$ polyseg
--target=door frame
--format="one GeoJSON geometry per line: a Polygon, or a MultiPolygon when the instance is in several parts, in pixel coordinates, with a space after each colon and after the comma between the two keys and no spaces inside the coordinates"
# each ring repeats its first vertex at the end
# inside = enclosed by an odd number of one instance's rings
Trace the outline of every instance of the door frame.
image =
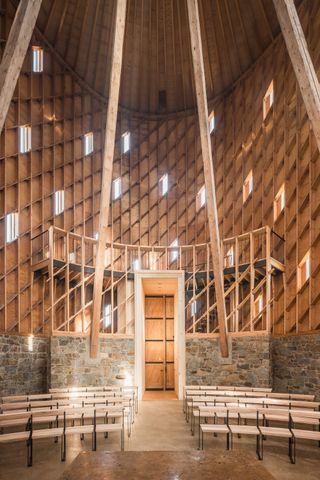
{"type": "Polygon", "coordinates": [[[145,295],[142,282],[144,278],[153,279],[176,279],[177,285],[174,303],[174,354],[175,376],[175,391],[179,400],[183,400],[183,391],[185,384],[186,375],[185,354],[185,276],[184,271],[178,270],[142,270],[134,272],[134,288],[135,310],[135,383],[138,387],[138,393],[139,399],[142,399],[145,389],[145,328],[144,297],[145,295]]]}

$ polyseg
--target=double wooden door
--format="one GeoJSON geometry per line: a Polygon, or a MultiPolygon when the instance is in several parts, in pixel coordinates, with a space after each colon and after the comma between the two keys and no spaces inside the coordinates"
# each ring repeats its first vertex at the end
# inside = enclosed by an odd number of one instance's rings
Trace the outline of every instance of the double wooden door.
{"type": "Polygon", "coordinates": [[[145,386],[146,390],[174,390],[174,296],[145,296],[145,386]]]}

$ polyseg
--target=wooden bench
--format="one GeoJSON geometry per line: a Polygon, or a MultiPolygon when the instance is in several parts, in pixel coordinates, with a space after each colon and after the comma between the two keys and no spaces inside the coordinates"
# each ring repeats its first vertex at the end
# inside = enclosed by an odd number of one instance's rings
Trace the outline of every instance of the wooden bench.
{"type": "MultiPolygon", "coordinates": [[[[66,437],[73,434],[80,434],[81,439],[86,434],[92,434],[92,449],[95,450],[97,445],[97,433],[104,433],[106,438],[110,432],[120,432],[120,442],[121,450],[124,450],[124,410],[116,417],[122,420],[118,423],[108,423],[108,408],[98,409],[83,409],[76,413],[71,410],[63,412],[63,415],[55,415],[54,411],[51,415],[47,415],[45,418],[40,416],[34,421],[56,421],[63,420],[63,427],[56,426],[51,428],[34,429],[34,422],[33,413],[29,413],[26,422],[22,423],[25,427],[24,431],[0,434],[0,444],[26,441],[27,449],[27,465],[31,467],[33,459],[33,440],[48,438],[53,438],[56,442],[60,437],[61,441],[61,459],[63,462],[66,458],[66,437]],[[73,425],[74,418],[81,419],[80,425],[73,425]],[[97,423],[97,418],[104,418],[105,422],[101,423],[97,423]],[[85,424],[85,419],[90,419],[91,424],[85,424]],[[71,425],[68,425],[68,421],[71,421],[71,425]]],[[[26,420],[21,417],[18,421],[26,420]]]]}
{"type": "MultiPolygon", "coordinates": [[[[292,464],[296,462],[296,440],[301,439],[317,441],[320,448],[320,412],[307,410],[308,411],[287,409],[263,408],[258,407],[253,409],[245,407],[236,408],[222,407],[200,407],[194,414],[198,413],[199,423],[199,427],[198,448],[203,448],[203,437],[204,433],[212,433],[215,435],[222,433],[228,435],[227,426],[231,440],[231,449],[233,445],[233,435],[251,435],[256,436],[256,452],[259,459],[263,459],[264,449],[264,441],[267,437],[284,438],[288,440],[289,452],[289,458],[292,464]],[[297,425],[307,425],[314,428],[317,427],[317,431],[297,428],[297,425]],[[201,418],[206,421],[211,418],[214,420],[214,424],[209,423],[201,424],[201,418]],[[278,422],[283,425],[270,426],[268,422],[278,422]],[[254,420],[254,425],[247,425],[247,420],[251,421],[254,420]],[[230,422],[235,419],[238,419],[237,424],[230,422]],[[223,421],[223,425],[218,423],[219,419],[223,421]]],[[[229,437],[227,437],[227,450],[230,446],[229,437]]]]}

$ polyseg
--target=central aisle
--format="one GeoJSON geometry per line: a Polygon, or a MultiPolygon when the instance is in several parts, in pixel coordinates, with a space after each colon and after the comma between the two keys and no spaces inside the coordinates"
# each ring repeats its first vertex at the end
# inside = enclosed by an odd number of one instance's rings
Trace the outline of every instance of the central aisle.
{"type": "Polygon", "coordinates": [[[144,400],[139,403],[139,413],[136,417],[132,438],[127,444],[127,450],[149,451],[166,450],[180,450],[184,451],[196,448],[196,438],[190,435],[190,427],[185,421],[182,409],[182,402],[175,400],[168,400],[163,399],[159,400],[144,400]]]}

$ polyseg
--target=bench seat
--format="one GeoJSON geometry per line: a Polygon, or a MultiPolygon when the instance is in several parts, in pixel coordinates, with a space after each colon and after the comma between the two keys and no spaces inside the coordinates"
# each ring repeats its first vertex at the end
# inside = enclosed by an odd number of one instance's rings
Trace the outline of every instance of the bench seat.
{"type": "Polygon", "coordinates": [[[292,437],[292,433],[288,428],[272,427],[266,427],[262,426],[261,425],[260,430],[263,436],[271,436],[285,438],[290,438],[292,437]]]}
{"type": "Polygon", "coordinates": [[[297,429],[292,429],[292,432],[295,438],[303,439],[307,440],[311,440],[320,441],[320,432],[318,431],[309,430],[297,429]]]}
{"type": "Polygon", "coordinates": [[[36,439],[56,437],[61,437],[63,433],[63,428],[51,428],[49,429],[43,429],[33,430],[32,433],[32,439],[34,440],[36,439]]]}
{"type": "Polygon", "coordinates": [[[28,431],[24,431],[22,432],[18,432],[3,434],[0,435],[0,443],[9,443],[13,442],[24,441],[28,440],[30,436],[30,432],[28,431]]]}

